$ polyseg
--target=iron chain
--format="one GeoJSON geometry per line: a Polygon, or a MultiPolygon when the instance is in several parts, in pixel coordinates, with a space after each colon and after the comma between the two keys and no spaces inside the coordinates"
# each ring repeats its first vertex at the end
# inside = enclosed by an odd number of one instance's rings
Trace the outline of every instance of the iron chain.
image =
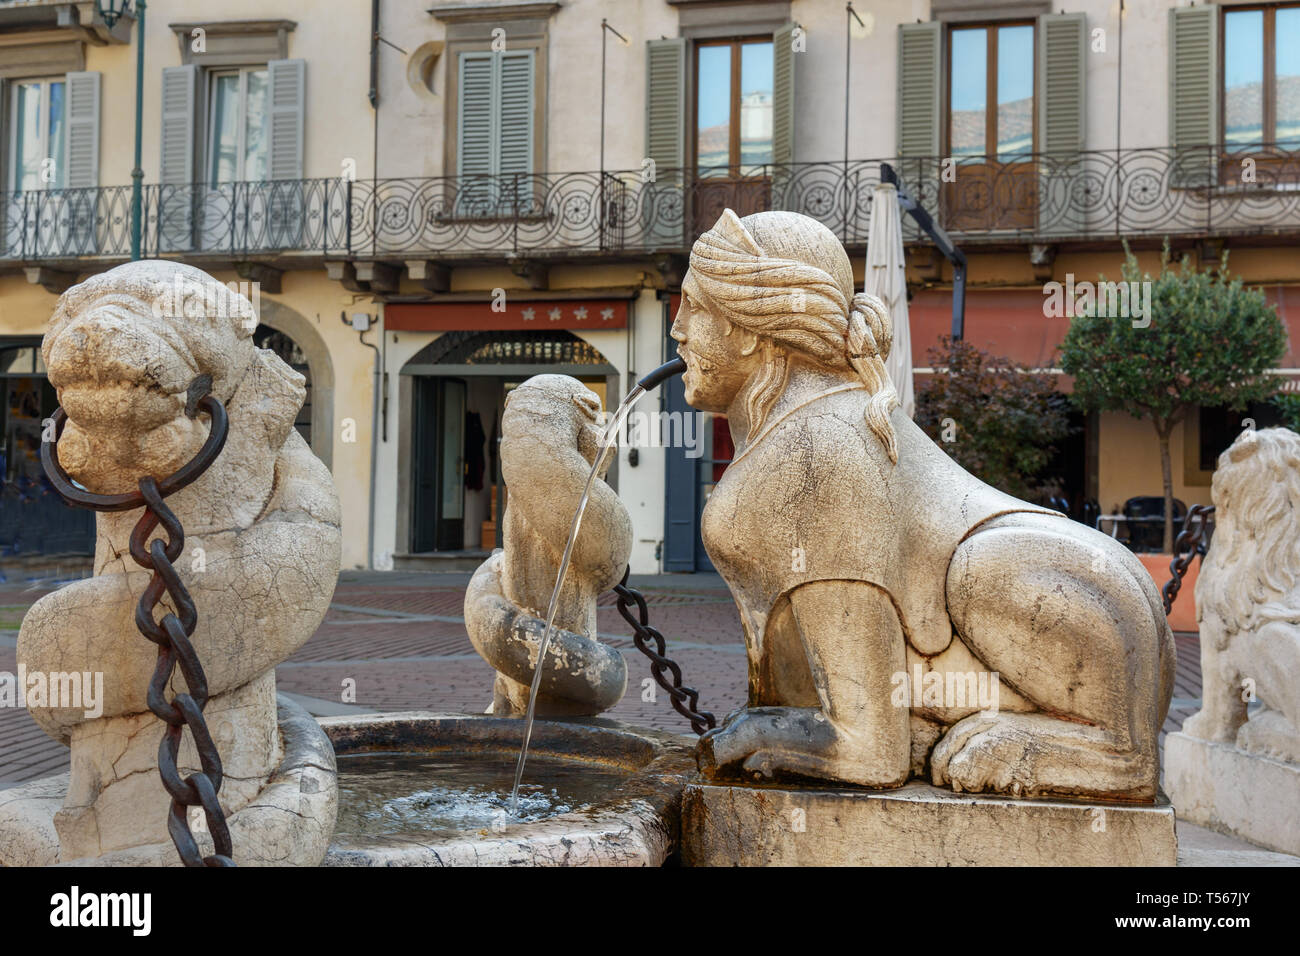
{"type": "Polygon", "coordinates": [[[1215,514],[1215,506],[1196,504],[1188,510],[1183,527],[1174,544],[1174,557],[1170,564],[1171,579],[1163,585],[1162,594],[1165,613],[1169,615],[1181,588],[1183,579],[1195,556],[1205,556],[1208,546],[1209,519],[1215,514]]]}
{"type": "Polygon", "coordinates": [[[679,665],[666,656],[666,642],[662,634],[649,624],[647,604],[643,595],[636,589],[628,585],[630,566],[614,590],[618,598],[617,608],[621,616],[634,630],[633,640],[638,650],[650,659],[652,675],[657,684],[670,694],[674,709],[687,718],[696,734],[701,735],[716,726],[716,719],[712,713],[698,709],[698,691],[682,684],[682,673],[679,665]],[[632,604],[636,604],[637,614],[632,613],[632,604]],[[671,679],[664,673],[671,672],[671,679]]]}
{"type": "Polygon", "coordinates": [[[201,410],[210,416],[209,436],[195,458],[162,481],[147,476],[139,479],[138,492],[113,495],[94,494],[74,485],[58,461],[55,446],[67,419],[61,407],[54,413],[55,441],[42,445],[42,463],[53,486],[69,504],[97,511],[112,512],[145,507],[129,538],[132,560],[153,574],[136,607],[135,622],[140,633],[159,648],[147,695],[148,709],[166,725],[158,754],[159,777],[171,800],[166,830],[185,866],[233,866],[231,835],[218,796],[223,777],[220,755],[202,714],[210,698],[206,677],[191,640],[197,623],[197,610],[173,563],[184,550],[184,530],[179,520],[163,499],[194,481],[209,467],[224,447],[229,424],[223,404],[209,394],[212,378],[202,374],[190,385],[185,414],[194,419],[201,410]],[[190,828],[188,808],[198,806],[203,810],[216,852],[204,858],[190,828]],[[182,778],[177,762],[184,729],[189,728],[202,769],[182,778]],[[178,693],[169,702],[165,693],[178,665],[190,693],[178,693]],[[165,594],[178,614],[168,610],[159,622],[153,614],[165,594]],[[166,533],[166,541],[149,537],[159,527],[166,533]]]}

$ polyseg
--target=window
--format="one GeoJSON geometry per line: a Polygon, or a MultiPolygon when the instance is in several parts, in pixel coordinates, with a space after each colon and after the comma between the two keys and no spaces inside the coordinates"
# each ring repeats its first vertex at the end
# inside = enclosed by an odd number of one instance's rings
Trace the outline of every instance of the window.
{"type": "Polygon", "coordinates": [[[1034,150],[1034,25],[1029,23],[953,28],[950,34],[949,103],[949,151],[952,156],[989,156],[1004,161],[1025,156],[1034,150]]]}
{"type": "Polygon", "coordinates": [[[1223,140],[1229,149],[1272,143],[1286,149],[1300,148],[1300,5],[1227,9],[1223,13],[1222,50],[1223,75],[1222,91],[1223,140]]]}
{"type": "Polygon", "coordinates": [[[695,140],[697,173],[702,176],[749,176],[760,172],[763,166],[774,162],[773,129],[775,81],[774,46],[771,38],[698,43],[696,47],[695,102],[695,140]]]}
{"type": "Polygon", "coordinates": [[[10,190],[19,192],[63,188],[65,181],[65,97],[66,85],[63,79],[15,81],[11,96],[10,190]]]}
{"type": "Polygon", "coordinates": [[[464,216],[494,216],[509,212],[529,214],[534,151],[534,50],[506,52],[461,52],[458,62],[458,132],[457,173],[460,180],[456,214],[464,216]]]}
{"type": "Polygon", "coordinates": [[[268,98],[269,74],[267,68],[259,67],[212,74],[211,87],[208,177],[212,184],[236,182],[262,182],[268,179],[268,139],[269,119],[268,98]]]}

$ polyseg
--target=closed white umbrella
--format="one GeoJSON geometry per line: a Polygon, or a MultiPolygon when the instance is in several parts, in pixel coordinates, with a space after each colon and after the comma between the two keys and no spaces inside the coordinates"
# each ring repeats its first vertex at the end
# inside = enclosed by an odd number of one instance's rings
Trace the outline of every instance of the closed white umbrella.
{"type": "Polygon", "coordinates": [[[885,303],[892,318],[893,328],[892,347],[886,364],[888,372],[898,394],[901,407],[908,418],[915,417],[912,356],[905,275],[905,261],[897,187],[889,183],[880,183],[874,188],[866,260],[864,291],[875,295],[885,303]]]}

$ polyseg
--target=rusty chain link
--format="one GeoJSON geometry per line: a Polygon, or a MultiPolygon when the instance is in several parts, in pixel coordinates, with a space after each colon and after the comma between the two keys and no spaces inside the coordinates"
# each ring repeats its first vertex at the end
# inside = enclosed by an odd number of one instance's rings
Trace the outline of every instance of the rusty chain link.
{"type": "Polygon", "coordinates": [[[682,674],[679,665],[666,656],[666,642],[662,634],[649,624],[647,604],[643,595],[628,584],[630,567],[625,572],[621,581],[613,590],[618,597],[617,609],[624,620],[633,628],[635,647],[651,660],[651,672],[656,683],[671,695],[673,708],[689,720],[695,733],[701,735],[716,726],[716,719],[711,712],[698,710],[698,691],[682,685],[682,674]],[[636,604],[637,614],[633,616],[631,604],[636,604]],[[665,670],[672,672],[671,681],[665,674],[665,670]],[[652,639],[656,647],[648,645],[652,639]]]}
{"type": "Polygon", "coordinates": [[[145,507],[130,536],[130,554],[137,564],[154,573],[136,607],[135,620],[140,633],[158,647],[157,663],[148,688],[147,706],[166,726],[158,751],[160,779],[171,800],[166,829],[185,866],[234,866],[230,833],[218,797],[223,775],[220,756],[202,714],[209,700],[206,676],[190,639],[198,621],[194,603],[173,565],[184,549],[184,532],[179,520],[163,499],[194,481],[213,463],[224,447],[229,423],[223,404],[211,395],[212,377],[201,374],[189,387],[185,412],[193,420],[201,410],[211,419],[208,438],[193,459],[161,482],[148,476],[139,479],[139,491],[112,495],[95,494],[75,485],[60,465],[55,447],[66,423],[66,414],[60,406],[53,415],[55,439],[42,445],[42,464],[55,489],[71,505],[107,513],[145,507]],[[203,858],[188,822],[188,807],[202,807],[216,852],[203,858]],[[189,727],[202,769],[182,779],[176,763],[184,731],[189,727]],[[167,687],[178,664],[189,691],[166,700],[167,687]],[[168,611],[159,622],[153,614],[165,592],[180,616],[168,611]],[[149,536],[159,526],[166,532],[167,542],[149,536]]]}
{"type": "Polygon", "coordinates": [[[1183,527],[1174,544],[1174,557],[1170,564],[1171,579],[1163,585],[1162,594],[1165,613],[1169,615],[1181,588],[1183,579],[1194,558],[1198,555],[1205,556],[1208,546],[1209,518],[1215,514],[1215,506],[1196,504],[1188,510],[1183,527]]]}

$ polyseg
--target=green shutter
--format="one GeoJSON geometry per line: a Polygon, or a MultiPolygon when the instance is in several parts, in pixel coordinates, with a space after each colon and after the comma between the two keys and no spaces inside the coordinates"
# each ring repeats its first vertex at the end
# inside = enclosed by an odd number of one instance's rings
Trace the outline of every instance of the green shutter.
{"type": "Polygon", "coordinates": [[[647,41],[646,145],[645,157],[654,163],[654,180],[642,184],[642,228],[646,249],[680,248],[685,241],[684,232],[686,223],[683,169],[686,165],[685,148],[686,129],[685,90],[686,41],[680,37],[647,41]]]}
{"type": "Polygon", "coordinates": [[[1085,67],[1086,17],[1083,13],[1042,15],[1038,21],[1038,70],[1040,93],[1038,101],[1039,139],[1039,153],[1076,153],[1084,148],[1086,132],[1085,121],[1085,67]]]}
{"type": "Polygon", "coordinates": [[[458,127],[457,176],[488,175],[492,173],[493,133],[495,122],[493,88],[493,53],[464,53],[460,55],[458,89],[458,127]]]}
{"type": "Polygon", "coordinates": [[[1170,109],[1169,130],[1171,145],[1175,148],[1173,182],[1181,186],[1205,186],[1214,182],[1215,146],[1218,142],[1218,7],[1211,4],[1169,10],[1169,91],[1170,109]]]}
{"type": "Polygon", "coordinates": [[[654,161],[657,171],[681,169],[685,164],[685,76],[686,40],[678,38],[647,41],[646,157],[654,161]]]}
{"type": "Polygon", "coordinates": [[[941,23],[933,21],[899,25],[898,32],[898,57],[897,154],[901,157],[936,157],[939,152],[941,54],[941,23]]]}
{"type": "Polygon", "coordinates": [[[795,113],[795,63],[797,58],[793,50],[793,39],[796,23],[787,23],[774,33],[773,149],[773,162],[778,165],[785,165],[794,163],[795,143],[794,117],[795,113]]]}
{"type": "Polygon", "coordinates": [[[495,171],[500,175],[515,174],[531,174],[533,170],[533,130],[534,100],[533,87],[534,67],[532,50],[498,54],[497,63],[500,76],[497,101],[499,113],[499,140],[496,152],[497,163],[495,171]]]}
{"type": "Polygon", "coordinates": [[[64,183],[67,188],[93,188],[99,185],[100,74],[96,72],[75,72],[66,74],[66,129],[64,165],[64,183]]]}
{"type": "Polygon", "coordinates": [[[270,101],[268,147],[269,180],[302,180],[304,167],[305,61],[300,59],[274,60],[268,63],[270,101]]]}
{"type": "Polygon", "coordinates": [[[194,244],[194,210],[198,200],[195,191],[195,114],[200,75],[197,65],[164,68],[162,72],[161,120],[160,131],[161,148],[158,241],[164,251],[190,250],[194,244]]]}

